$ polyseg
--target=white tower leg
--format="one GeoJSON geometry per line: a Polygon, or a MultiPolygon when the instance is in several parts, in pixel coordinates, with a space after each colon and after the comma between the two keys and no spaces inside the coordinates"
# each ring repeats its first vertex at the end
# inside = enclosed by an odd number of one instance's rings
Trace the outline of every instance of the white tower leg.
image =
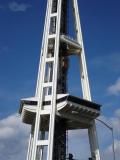
{"type": "Polygon", "coordinates": [[[99,150],[98,139],[96,129],[95,121],[94,119],[91,126],[88,130],[89,138],[91,153],[91,157],[92,155],[93,160],[100,160],[100,154],[99,150]]]}
{"type": "Polygon", "coordinates": [[[83,96],[84,99],[91,100],[91,96],[89,83],[87,69],[85,55],[83,40],[82,36],[82,32],[81,28],[80,19],[79,13],[78,4],[77,0],[72,0],[73,5],[73,9],[74,21],[75,25],[76,37],[78,42],[81,46],[82,50],[80,54],[80,67],[81,81],[83,96]]]}
{"type": "Polygon", "coordinates": [[[33,144],[33,136],[31,132],[30,134],[28,147],[27,158],[27,160],[31,160],[31,156],[33,144]]]}
{"type": "Polygon", "coordinates": [[[60,30],[61,14],[61,10],[62,0],[58,0],[58,6],[57,19],[56,34],[56,38],[55,53],[55,60],[54,67],[55,65],[53,76],[53,80],[54,88],[53,90],[52,107],[50,121],[50,127],[49,138],[48,153],[48,160],[53,160],[53,150],[54,138],[55,122],[56,107],[57,91],[57,81],[58,67],[59,53],[60,37],[60,30]]]}
{"type": "Polygon", "coordinates": [[[30,160],[30,155],[31,147],[31,143],[32,137],[30,132],[29,141],[27,154],[27,160],[30,160]]]}
{"type": "MultiPolygon", "coordinates": [[[[83,98],[91,101],[91,96],[89,84],[87,69],[86,61],[85,56],[84,45],[82,36],[82,32],[81,27],[79,13],[78,4],[77,0],[74,0],[72,1],[73,5],[73,11],[75,23],[76,36],[78,41],[81,45],[82,47],[82,51],[80,57],[80,65],[81,73],[80,71],[81,75],[81,81],[83,94],[83,98]]],[[[94,156],[94,160],[100,160],[100,154],[99,152],[98,141],[96,127],[95,121],[93,121],[92,125],[88,130],[89,134],[89,138],[91,149],[91,153],[93,159],[94,156]]]]}

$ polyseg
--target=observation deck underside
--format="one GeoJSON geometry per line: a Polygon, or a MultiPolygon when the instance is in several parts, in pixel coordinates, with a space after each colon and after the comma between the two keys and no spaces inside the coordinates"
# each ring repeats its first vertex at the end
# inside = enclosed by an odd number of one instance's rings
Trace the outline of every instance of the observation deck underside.
{"type": "MultiPolygon", "coordinates": [[[[92,120],[96,118],[100,115],[100,105],[83,99],[67,94],[58,94],[57,99],[57,111],[56,115],[64,119],[66,119],[67,128],[65,129],[71,129],[88,128],[90,125],[92,120]]],[[[38,105],[38,101],[37,97],[33,97],[31,98],[23,99],[21,100],[21,104],[19,112],[22,116],[22,121],[27,124],[33,124],[36,114],[38,105]]],[[[44,108],[45,109],[40,112],[46,113],[44,112],[49,112],[51,105],[50,96],[47,96],[43,102],[44,108]]]]}

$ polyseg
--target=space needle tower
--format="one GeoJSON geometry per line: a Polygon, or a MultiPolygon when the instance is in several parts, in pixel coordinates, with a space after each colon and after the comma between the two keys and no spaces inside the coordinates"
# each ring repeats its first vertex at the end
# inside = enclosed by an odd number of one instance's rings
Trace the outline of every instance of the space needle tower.
{"type": "Polygon", "coordinates": [[[97,136],[95,120],[100,114],[100,105],[93,102],[91,96],[88,77],[86,63],[83,40],[82,36],[79,13],[78,4],[78,0],[48,0],[44,27],[43,37],[40,58],[35,97],[21,99],[19,112],[24,123],[31,125],[31,129],[28,148],[27,160],[60,160],[73,159],[72,156],[66,154],[67,152],[67,131],[71,130],[82,129],[88,129],[89,140],[91,152],[91,160],[100,160],[100,156],[97,136]],[[69,94],[67,85],[68,83],[69,57],[73,55],[79,57],[80,67],[80,74],[83,97],[78,97],[69,94]],[[72,9],[72,13],[74,21],[74,25],[76,38],[70,37],[68,33],[68,6],[70,2],[72,9]]]}

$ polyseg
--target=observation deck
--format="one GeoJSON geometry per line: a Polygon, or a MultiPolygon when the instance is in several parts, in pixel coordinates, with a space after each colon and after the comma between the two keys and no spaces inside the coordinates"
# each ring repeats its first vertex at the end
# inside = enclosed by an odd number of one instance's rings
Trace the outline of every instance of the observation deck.
{"type": "MultiPolygon", "coordinates": [[[[83,99],[67,94],[58,94],[56,104],[57,102],[57,108],[56,115],[67,120],[67,129],[72,129],[87,128],[89,127],[92,121],[100,115],[100,105],[90,101],[83,99]]],[[[35,118],[38,107],[38,98],[36,97],[30,97],[32,98],[23,99],[21,100],[19,113],[22,115],[22,121],[27,124],[33,124],[33,122],[35,118]]],[[[41,112],[45,113],[50,112],[51,105],[51,101],[50,100],[51,96],[46,96],[44,100],[43,101],[44,110],[41,110],[41,112]]]]}

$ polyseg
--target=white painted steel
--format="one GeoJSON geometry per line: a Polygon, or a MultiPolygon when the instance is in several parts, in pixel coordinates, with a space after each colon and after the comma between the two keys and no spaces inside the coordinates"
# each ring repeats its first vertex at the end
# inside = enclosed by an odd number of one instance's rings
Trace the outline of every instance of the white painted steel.
{"type": "MultiPolygon", "coordinates": [[[[80,63],[81,77],[81,81],[83,94],[83,98],[91,101],[91,96],[89,83],[87,69],[86,61],[85,57],[85,53],[83,41],[81,26],[80,21],[78,5],[78,1],[76,0],[72,0],[73,6],[73,11],[75,23],[76,37],[79,44],[81,44],[82,48],[82,50],[80,56],[80,63]]],[[[89,127],[89,139],[91,146],[90,144],[91,148],[91,152],[92,156],[94,152],[94,157],[91,158],[94,158],[96,160],[100,160],[100,156],[98,142],[97,133],[95,125],[95,120],[94,120],[92,125],[90,129],[89,127]],[[92,142],[94,144],[94,148],[92,144],[92,142]]]]}
{"type": "Polygon", "coordinates": [[[64,35],[61,35],[60,37],[61,41],[66,42],[64,43],[71,45],[69,46],[73,47],[77,49],[81,49],[81,47],[79,43],[73,39],[71,39],[71,38],[64,35]]]}
{"type": "MultiPolygon", "coordinates": [[[[31,160],[35,160],[37,146],[41,145],[41,143],[44,145],[48,145],[48,149],[47,160],[52,160],[53,156],[53,151],[54,131],[56,107],[56,98],[57,80],[58,63],[59,45],[60,28],[61,10],[61,0],[58,0],[58,10],[56,14],[49,14],[51,13],[52,5],[52,0],[51,0],[49,1],[48,2],[48,7],[47,11],[46,22],[44,31],[43,42],[44,40],[43,45],[41,53],[41,58],[39,70],[38,80],[37,82],[36,95],[38,98],[38,105],[37,109],[35,125],[33,147],[31,160]],[[51,86],[53,90],[52,97],[52,102],[50,116],[50,124],[49,128],[50,128],[49,132],[49,136],[48,143],[43,143],[46,141],[42,141],[42,142],[37,140],[39,127],[40,123],[41,109],[42,106],[43,90],[44,87],[49,87],[51,86]],[[48,61],[48,59],[46,59],[48,45],[49,30],[50,22],[50,17],[52,16],[56,16],[56,22],[57,20],[56,27],[56,37],[55,35],[51,37],[55,37],[55,54],[53,59],[52,57],[52,61],[54,60],[53,78],[53,83],[45,83],[44,82],[45,68],[46,60],[48,61]],[[54,90],[53,88],[53,84],[54,82],[54,90]]],[[[47,115],[49,113],[47,112],[46,112],[47,115]]],[[[51,60],[50,58],[49,62],[51,60]]],[[[45,113],[45,111],[43,112],[45,113]]]]}
{"type": "Polygon", "coordinates": [[[33,146],[31,160],[35,160],[36,158],[36,152],[37,148],[38,136],[40,121],[40,113],[42,105],[43,91],[43,83],[44,79],[45,65],[45,61],[47,53],[47,49],[48,37],[49,33],[50,19],[51,8],[52,4],[52,0],[49,0],[47,4],[47,10],[45,24],[43,39],[43,42],[41,52],[41,56],[39,69],[38,78],[36,90],[36,95],[38,98],[38,104],[35,123],[34,135],[33,146]]]}
{"type": "Polygon", "coordinates": [[[31,144],[32,136],[30,132],[29,141],[27,154],[27,160],[29,160],[31,155],[31,144]]]}
{"type": "Polygon", "coordinates": [[[38,140],[37,143],[38,146],[48,146],[48,142],[49,144],[48,140],[38,140]]]}
{"type": "Polygon", "coordinates": [[[89,83],[87,69],[85,57],[84,45],[83,42],[82,33],[80,21],[79,12],[77,0],[72,0],[73,8],[74,22],[76,33],[77,42],[81,45],[82,50],[80,56],[80,67],[81,73],[80,71],[81,75],[81,81],[83,94],[83,98],[91,101],[91,97],[89,83]]]}
{"type": "Polygon", "coordinates": [[[53,57],[51,58],[46,58],[46,62],[54,62],[54,58],[53,57]]]}
{"type": "Polygon", "coordinates": [[[56,31],[55,49],[55,60],[53,74],[53,82],[54,86],[52,100],[52,109],[50,117],[50,123],[49,138],[48,154],[48,159],[46,160],[52,160],[53,158],[53,151],[54,135],[55,121],[56,107],[57,91],[57,81],[58,67],[59,53],[60,37],[60,30],[61,14],[61,10],[62,0],[58,0],[57,16],[56,31]]]}
{"type": "MultiPolygon", "coordinates": [[[[60,37],[64,42],[69,44],[79,50],[80,48],[80,62],[81,80],[83,96],[84,99],[91,101],[91,97],[89,83],[87,70],[86,63],[84,47],[81,28],[79,13],[77,0],[72,0],[73,13],[74,15],[75,27],[77,42],[70,39],[64,39],[68,37],[61,37],[60,32],[61,14],[62,0],[58,0],[57,13],[51,13],[53,0],[48,0],[47,4],[47,8],[45,22],[41,52],[39,68],[38,73],[37,83],[35,97],[32,97],[31,101],[33,100],[32,99],[38,102],[37,106],[31,106],[31,108],[26,105],[26,110],[36,113],[34,133],[34,135],[31,133],[29,141],[29,145],[28,149],[27,160],[36,160],[36,151],[38,146],[48,146],[47,159],[48,160],[53,160],[53,150],[54,138],[55,120],[55,116],[58,112],[57,111],[57,106],[56,101],[58,97],[57,96],[57,80],[59,68],[58,67],[59,57],[59,53],[60,37]],[[38,140],[38,135],[40,123],[41,116],[45,116],[48,115],[50,116],[49,131],[49,133],[48,140],[38,140]],[[53,78],[52,82],[45,83],[44,80],[46,63],[50,63],[48,62],[53,62],[53,78]],[[44,99],[49,100],[51,100],[51,105],[47,106],[44,110],[42,109],[43,105],[43,88],[45,88],[46,87],[52,87],[52,94],[49,96],[44,97],[44,99]],[[55,42],[54,57],[48,58],[47,59],[48,41],[49,38],[54,38],[55,42]],[[52,35],[49,34],[50,22],[50,18],[55,16],[56,18],[56,33],[52,35]]],[[[95,122],[93,119],[93,122],[90,127],[88,133],[89,131],[89,135],[91,150],[92,157],[96,160],[100,160],[99,147],[98,148],[97,134],[96,129],[95,122]]],[[[61,107],[66,105],[67,104],[63,102],[60,104],[58,104],[58,107],[62,108],[61,107]]],[[[25,106],[24,106],[22,114],[25,114],[25,106]]],[[[49,72],[48,79],[50,79],[50,69],[49,72]]],[[[41,152],[41,156],[40,160],[42,160],[42,150],[41,152]]],[[[69,114],[68,117],[70,117],[69,114]]],[[[64,98],[64,93],[63,96],[64,98]]],[[[74,113],[73,116],[74,118],[74,113]]]]}
{"type": "Polygon", "coordinates": [[[93,121],[90,128],[88,128],[89,140],[91,149],[91,153],[93,160],[100,160],[100,154],[99,150],[98,139],[97,135],[96,128],[95,120],[93,120],[93,121]]]}

